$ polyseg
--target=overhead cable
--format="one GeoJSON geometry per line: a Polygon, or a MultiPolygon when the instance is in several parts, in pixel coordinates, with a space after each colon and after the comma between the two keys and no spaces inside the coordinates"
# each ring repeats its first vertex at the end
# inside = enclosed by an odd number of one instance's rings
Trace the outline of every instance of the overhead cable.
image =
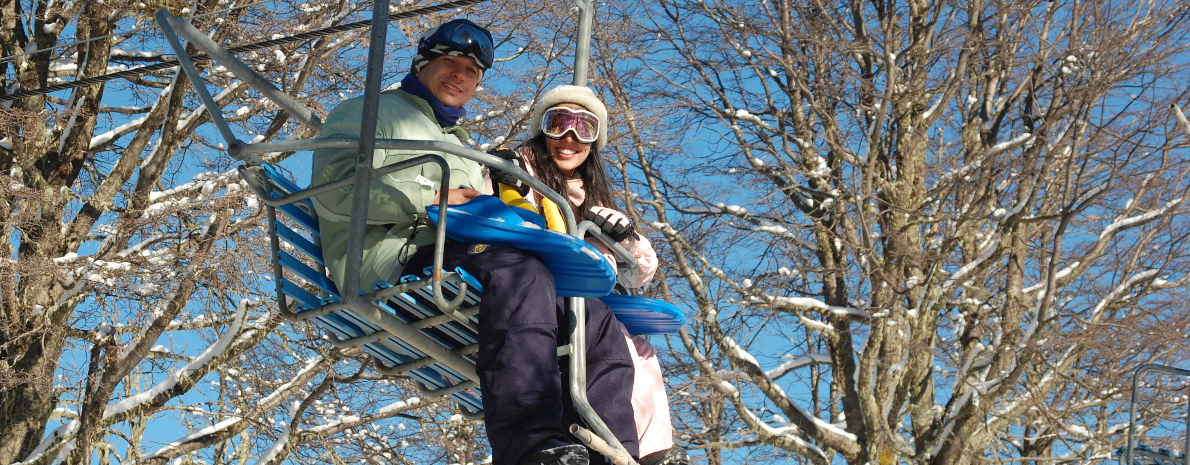
{"type": "MultiPolygon", "coordinates": [[[[37,89],[25,90],[6,95],[0,95],[0,102],[11,101],[100,83],[116,79],[130,77],[179,66],[178,60],[169,60],[156,64],[143,66],[105,75],[79,79],[66,83],[42,87],[37,89]]],[[[371,27],[372,19],[321,29],[286,37],[239,46],[227,49],[229,52],[236,53],[258,50],[281,45],[313,39],[350,30],[371,27]]],[[[388,15],[387,22],[481,3],[489,0],[460,0],[453,2],[431,6],[388,15]]],[[[211,60],[206,54],[197,54],[189,57],[194,62],[211,60]]]]}

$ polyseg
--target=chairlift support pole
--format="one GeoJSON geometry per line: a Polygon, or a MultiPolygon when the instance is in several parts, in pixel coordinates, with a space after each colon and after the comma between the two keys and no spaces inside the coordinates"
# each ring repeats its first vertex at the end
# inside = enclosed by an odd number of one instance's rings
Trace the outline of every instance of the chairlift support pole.
{"type": "Polygon", "coordinates": [[[574,0],[579,9],[579,17],[576,34],[576,49],[574,71],[573,85],[578,86],[585,86],[588,81],[588,76],[591,40],[593,24],[594,4],[594,0],[574,0]]]}
{"type": "MultiPolygon", "coordinates": [[[[586,311],[584,298],[566,298],[571,320],[571,347],[572,353],[569,358],[570,386],[571,398],[575,408],[594,431],[596,437],[604,440],[605,444],[584,439],[583,442],[604,453],[617,465],[630,464],[635,463],[620,442],[590,405],[587,393],[586,340],[586,311]],[[609,445],[612,451],[606,451],[609,445]]],[[[579,9],[579,17],[577,26],[573,86],[587,86],[594,10],[594,0],[574,0],[579,9]]],[[[570,432],[580,438],[591,438],[579,425],[571,425],[570,432]]],[[[568,233],[582,239],[582,233],[569,223],[568,233]]]]}

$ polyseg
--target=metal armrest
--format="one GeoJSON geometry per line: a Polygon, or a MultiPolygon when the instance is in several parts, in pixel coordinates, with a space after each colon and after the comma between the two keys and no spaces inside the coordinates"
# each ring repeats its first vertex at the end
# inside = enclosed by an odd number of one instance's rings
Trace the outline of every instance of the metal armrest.
{"type": "Polygon", "coordinates": [[[594,237],[607,247],[616,256],[617,274],[617,282],[627,288],[633,288],[640,271],[636,257],[619,243],[614,241],[603,232],[600,227],[589,221],[584,221],[578,225],[578,231],[579,237],[585,237],[585,235],[590,235],[594,237]]]}

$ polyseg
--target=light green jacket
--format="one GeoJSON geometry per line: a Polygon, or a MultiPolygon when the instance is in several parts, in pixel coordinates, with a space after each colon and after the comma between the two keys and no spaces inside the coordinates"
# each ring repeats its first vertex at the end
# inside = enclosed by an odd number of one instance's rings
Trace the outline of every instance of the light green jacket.
{"type": "MultiPolygon", "coordinates": [[[[437,164],[424,164],[372,179],[360,283],[360,290],[370,290],[373,283],[387,279],[422,245],[433,244],[433,228],[419,223],[425,215],[425,209],[440,188],[441,170],[437,164]]],[[[381,93],[376,134],[377,139],[398,139],[443,141],[459,145],[469,136],[458,126],[442,127],[436,122],[430,104],[419,98],[398,89],[381,93]]],[[[346,187],[313,198],[319,222],[323,254],[332,278],[339,283],[343,282],[353,187],[346,187]]],[[[323,149],[314,151],[311,185],[318,185],[354,175],[354,149],[323,149]]],[[[360,97],[344,101],[327,116],[320,137],[359,137],[364,101],[360,97]]],[[[464,186],[482,189],[483,183],[480,164],[448,153],[437,153],[446,159],[451,170],[450,182],[453,188],[464,186]]],[[[394,150],[375,150],[372,167],[377,168],[411,158],[425,153],[394,150]]]]}

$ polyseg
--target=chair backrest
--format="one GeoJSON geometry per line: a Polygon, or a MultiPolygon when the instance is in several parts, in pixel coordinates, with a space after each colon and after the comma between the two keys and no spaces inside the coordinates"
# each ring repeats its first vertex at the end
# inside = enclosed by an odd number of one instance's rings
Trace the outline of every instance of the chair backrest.
{"type": "MultiPolygon", "coordinates": [[[[414,346],[390,334],[377,324],[346,307],[333,312],[320,313],[320,309],[342,300],[335,283],[328,278],[319,243],[320,234],[317,221],[311,214],[314,206],[307,200],[300,200],[293,203],[278,205],[274,211],[281,212],[281,218],[275,217],[270,224],[276,247],[272,252],[280,295],[294,300],[299,320],[306,313],[315,315],[310,319],[330,333],[335,344],[341,347],[359,347],[375,359],[379,368],[389,374],[407,373],[423,385],[423,394],[448,396],[467,409],[472,417],[482,415],[482,403],[478,385],[463,374],[442,364],[414,346]],[[280,242],[291,246],[290,251],[281,250],[280,242]]],[[[461,276],[468,284],[463,310],[459,313],[467,324],[437,310],[430,286],[423,286],[374,303],[446,348],[464,357],[474,365],[478,306],[483,288],[472,276],[461,276]]],[[[266,164],[261,167],[273,198],[302,192],[301,188],[284,176],[275,168],[266,164]]],[[[448,280],[443,283],[447,295],[457,294],[462,288],[456,281],[448,280]]],[[[421,277],[410,275],[402,279],[406,284],[418,281],[421,277]]],[[[377,289],[391,287],[388,283],[380,283],[377,289]]]]}

